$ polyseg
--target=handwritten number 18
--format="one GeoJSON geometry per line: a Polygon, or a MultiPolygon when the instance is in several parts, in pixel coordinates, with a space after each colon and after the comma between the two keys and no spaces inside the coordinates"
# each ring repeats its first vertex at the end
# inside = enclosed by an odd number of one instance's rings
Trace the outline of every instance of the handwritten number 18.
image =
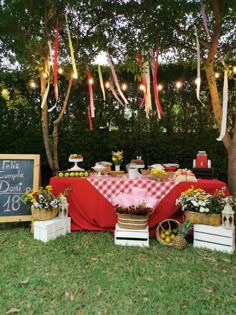
{"type": "Polygon", "coordinates": [[[19,210],[20,206],[19,196],[17,195],[13,195],[15,196],[8,196],[8,197],[7,201],[3,204],[3,208],[6,207],[6,209],[4,209],[4,212],[17,211],[19,210]]]}

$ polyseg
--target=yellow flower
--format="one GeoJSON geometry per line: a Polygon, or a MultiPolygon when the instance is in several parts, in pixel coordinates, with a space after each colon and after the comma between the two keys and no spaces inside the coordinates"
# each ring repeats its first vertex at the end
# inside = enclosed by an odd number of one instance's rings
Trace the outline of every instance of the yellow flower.
{"type": "Polygon", "coordinates": [[[206,196],[204,195],[199,195],[198,199],[201,200],[205,200],[206,198],[206,196]]]}

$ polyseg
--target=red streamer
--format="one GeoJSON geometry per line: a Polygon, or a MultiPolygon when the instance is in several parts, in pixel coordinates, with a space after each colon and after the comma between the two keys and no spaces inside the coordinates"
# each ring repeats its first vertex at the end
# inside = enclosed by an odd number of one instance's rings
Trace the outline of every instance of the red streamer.
{"type": "Polygon", "coordinates": [[[59,27],[58,20],[57,18],[56,27],[56,33],[54,45],[54,69],[53,67],[54,75],[54,94],[56,99],[58,99],[58,92],[57,79],[57,75],[58,69],[57,71],[58,59],[58,45],[59,31],[59,27]]]}
{"type": "Polygon", "coordinates": [[[89,123],[90,131],[92,131],[93,130],[93,126],[91,117],[90,106],[88,106],[88,110],[87,111],[89,123]]]}
{"type": "Polygon", "coordinates": [[[91,75],[89,69],[89,68],[86,64],[87,73],[88,85],[89,95],[90,101],[90,105],[91,117],[93,118],[95,117],[94,106],[93,92],[91,80],[91,75]]]}
{"type": "Polygon", "coordinates": [[[159,52],[157,48],[156,51],[156,57],[154,69],[153,79],[153,83],[154,93],[155,101],[159,118],[162,114],[163,112],[159,99],[158,87],[157,82],[158,66],[158,60],[159,52]]]}

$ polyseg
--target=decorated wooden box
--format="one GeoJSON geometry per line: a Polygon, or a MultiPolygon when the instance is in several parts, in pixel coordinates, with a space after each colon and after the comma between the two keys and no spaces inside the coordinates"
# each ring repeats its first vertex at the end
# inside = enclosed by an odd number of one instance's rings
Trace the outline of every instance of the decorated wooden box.
{"type": "Polygon", "coordinates": [[[71,219],[70,217],[60,218],[56,217],[52,219],[44,221],[35,221],[34,224],[34,239],[40,240],[44,242],[55,239],[60,236],[65,235],[71,232],[71,219]]]}
{"type": "Polygon", "coordinates": [[[115,231],[115,237],[114,242],[116,245],[133,246],[140,246],[149,247],[149,230],[148,226],[144,229],[135,230],[129,229],[120,228],[118,224],[116,224],[115,231]]]}
{"type": "Polygon", "coordinates": [[[195,224],[194,227],[194,240],[193,245],[194,247],[211,249],[212,250],[216,250],[228,253],[234,253],[235,249],[235,226],[231,229],[225,229],[224,227],[220,226],[214,226],[199,224],[195,224]]]}

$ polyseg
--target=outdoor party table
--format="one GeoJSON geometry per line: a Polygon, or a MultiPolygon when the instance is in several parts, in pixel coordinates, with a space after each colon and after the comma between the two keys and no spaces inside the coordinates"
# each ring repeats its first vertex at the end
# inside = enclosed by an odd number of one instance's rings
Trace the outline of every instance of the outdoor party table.
{"type": "Polygon", "coordinates": [[[169,218],[182,219],[183,213],[175,204],[176,200],[180,195],[184,191],[192,186],[201,188],[205,190],[209,193],[214,194],[215,190],[225,187],[226,195],[229,194],[227,184],[216,179],[200,179],[196,182],[180,182],[172,181],[160,182],[151,180],[146,178],[136,179],[132,179],[121,177],[106,176],[99,178],[92,177],[82,178],[74,178],[69,177],[65,178],[53,177],[50,180],[50,185],[52,185],[55,194],[63,193],[66,188],[70,187],[73,190],[68,194],[69,212],[71,219],[71,230],[106,230],[113,231],[117,222],[117,216],[111,202],[112,198],[120,193],[131,191],[132,188],[137,187],[147,189],[148,193],[158,199],[158,204],[155,210],[149,217],[149,225],[150,233],[163,220],[169,218]]]}

